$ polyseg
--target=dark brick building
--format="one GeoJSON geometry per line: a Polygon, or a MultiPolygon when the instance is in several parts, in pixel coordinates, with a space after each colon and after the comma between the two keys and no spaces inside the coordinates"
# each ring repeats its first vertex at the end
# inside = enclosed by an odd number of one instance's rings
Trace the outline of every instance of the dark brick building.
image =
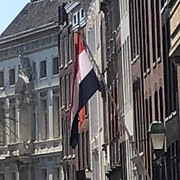
{"type": "Polygon", "coordinates": [[[134,1],[130,1],[131,45],[132,63],[133,89],[134,110],[135,134],[136,147],[145,153],[144,161],[150,175],[152,175],[154,179],[174,179],[179,177],[178,169],[174,167],[179,155],[178,149],[179,131],[179,121],[177,97],[177,77],[176,68],[173,63],[169,59],[170,38],[169,23],[169,8],[167,2],[163,1],[155,1],[151,0],[145,1],[140,1],[136,0],[134,1]],[[163,150],[168,151],[162,155],[161,160],[158,159],[154,160],[155,156],[152,150],[147,131],[150,123],[155,119],[159,120],[165,124],[167,132],[167,141],[163,150]],[[153,170],[152,167],[152,162],[153,164],[153,170]]]}
{"type": "MultiPolygon", "coordinates": [[[[76,172],[83,172],[88,167],[92,167],[91,162],[93,163],[94,151],[98,154],[105,153],[105,160],[107,161],[104,172],[107,179],[129,179],[130,177],[136,179],[135,174],[133,177],[133,167],[130,166],[130,154],[128,154],[133,148],[132,143],[128,146],[127,135],[122,122],[132,118],[130,122],[133,129],[132,134],[133,144],[138,153],[143,152],[144,156],[142,157],[143,163],[149,174],[154,180],[170,180],[179,179],[179,121],[177,75],[177,68],[169,58],[170,44],[170,17],[174,5],[178,7],[177,3],[170,1],[170,4],[163,0],[150,0],[142,1],[138,0],[122,1],[117,0],[111,1],[105,0],[100,3],[100,10],[99,14],[103,11],[103,17],[97,26],[100,27],[100,35],[98,43],[102,53],[101,64],[102,75],[106,78],[108,89],[110,90],[111,96],[102,93],[103,108],[103,145],[96,151],[89,149],[90,143],[89,137],[90,129],[88,119],[88,114],[86,111],[86,119],[83,127],[80,131],[78,147],[74,150],[69,147],[70,125],[68,121],[68,116],[70,100],[68,96],[70,91],[70,86],[72,79],[72,65],[74,54],[74,47],[75,41],[73,32],[79,27],[84,27],[84,20],[82,16],[82,8],[77,3],[69,3],[65,7],[69,19],[66,23],[62,22],[60,26],[61,28],[59,45],[60,65],[60,82],[61,116],[63,123],[62,127],[63,141],[63,159],[65,171],[67,179],[75,179],[76,172]],[[160,120],[166,127],[166,140],[163,151],[158,159],[153,151],[148,133],[149,126],[153,120],[160,120]],[[128,99],[130,96],[132,86],[132,95],[133,117],[126,116],[128,99]],[[123,22],[129,20],[130,35],[124,36],[125,27],[122,27],[123,22]],[[110,97],[113,97],[120,113],[118,116],[110,97]],[[127,13],[129,17],[126,19],[127,13]],[[129,151],[128,147],[132,148],[129,151]],[[131,76],[130,78],[125,76],[131,76]]],[[[138,174],[138,179],[147,179],[142,174],[138,174]]],[[[91,30],[84,29],[85,31],[96,32],[94,26],[91,30]]],[[[172,51],[171,55],[173,59],[179,51],[175,51],[175,55],[172,51]]],[[[90,3],[81,3],[88,9],[90,3]]],[[[88,37],[89,43],[92,43],[94,37],[88,37]]],[[[95,53],[96,46],[91,44],[95,53]]],[[[101,177],[99,172],[92,172],[101,177]]],[[[175,39],[173,31],[171,37],[175,39]]],[[[90,21],[91,17],[86,19],[90,21]]]]}

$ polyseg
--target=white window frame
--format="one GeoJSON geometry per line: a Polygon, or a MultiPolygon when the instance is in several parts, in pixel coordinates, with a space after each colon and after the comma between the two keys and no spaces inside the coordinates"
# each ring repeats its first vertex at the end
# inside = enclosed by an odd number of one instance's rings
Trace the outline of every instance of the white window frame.
{"type": "Polygon", "coordinates": [[[73,21],[72,19],[73,24],[73,28],[76,28],[74,27],[78,26],[79,23],[78,18],[78,12],[77,12],[73,14],[73,21]],[[76,19],[76,23],[75,21],[76,19]],[[74,20],[74,18],[75,18],[75,19],[74,20]]]}

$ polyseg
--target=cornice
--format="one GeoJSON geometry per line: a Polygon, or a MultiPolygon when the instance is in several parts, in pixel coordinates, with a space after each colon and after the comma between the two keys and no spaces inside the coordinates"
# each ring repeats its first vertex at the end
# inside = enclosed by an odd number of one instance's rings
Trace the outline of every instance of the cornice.
{"type": "Polygon", "coordinates": [[[20,43],[16,45],[12,46],[11,45],[2,49],[0,49],[0,61],[1,61],[15,57],[18,57],[20,55],[24,55],[39,51],[40,50],[46,49],[49,48],[56,46],[58,46],[58,32],[53,34],[52,34],[39,38],[29,41],[23,42],[25,43],[20,43]]]}
{"type": "Polygon", "coordinates": [[[11,42],[12,41],[16,41],[18,40],[29,36],[33,36],[35,34],[50,30],[56,28],[60,27],[59,26],[59,24],[57,23],[50,23],[45,25],[44,25],[37,28],[33,28],[26,31],[23,31],[23,32],[8,36],[0,38],[0,45],[11,42]]]}

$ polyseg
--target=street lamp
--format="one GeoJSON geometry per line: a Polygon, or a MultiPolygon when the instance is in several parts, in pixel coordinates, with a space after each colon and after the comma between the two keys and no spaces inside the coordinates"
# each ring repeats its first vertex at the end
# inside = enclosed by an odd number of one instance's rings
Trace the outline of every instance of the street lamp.
{"type": "Polygon", "coordinates": [[[155,151],[158,150],[162,150],[164,145],[165,136],[166,134],[166,130],[164,124],[160,121],[154,120],[156,121],[154,121],[150,124],[148,132],[151,138],[152,142],[153,148],[155,151]]]}

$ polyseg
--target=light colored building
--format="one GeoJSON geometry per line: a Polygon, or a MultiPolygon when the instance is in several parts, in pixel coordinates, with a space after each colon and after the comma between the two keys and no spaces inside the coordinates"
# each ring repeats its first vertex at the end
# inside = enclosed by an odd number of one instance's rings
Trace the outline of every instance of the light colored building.
{"type": "MultiPolygon", "coordinates": [[[[101,93],[97,92],[88,103],[89,107],[89,115],[90,147],[90,153],[91,165],[90,169],[92,170],[92,174],[91,178],[92,180],[99,179],[106,179],[105,173],[108,165],[108,156],[106,159],[105,155],[105,151],[103,151],[104,137],[104,129],[105,131],[104,124],[104,115],[105,111],[103,103],[103,99],[101,95],[101,93]]],[[[104,14],[100,9],[100,3],[102,3],[98,0],[93,0],[89,2],[87,10],[86,38],[87,42],[87,43],[95,61],[101,73],[103,69],[102,64],[103,58],[103,54],[104,55],[102,51],[103,46],[102,43],[103,29],[105,21],[104,18],[104,14]]],[[[94,68],[98,76],[100,77],[98,73],[96,68],[94,68]]],[[[91,55],[90,58],[92,58],[91,55]]]]}
{"type": "Polygon", "coordinates": [[[124,121],[133,140],[133,131],[132,90],[130,50],[129,25],[129,10],[128,1],[105,1],[93,0],[88,5],[87,14],[86,35],[87,43],[102,74],[103,75],[111,94],[111,96],[107,93],[96,93],[90,101],[89,104],[89,118],[90,140],[91,159],[92,179],[118,179],[120,178],[135,179],[133,172],[133,164],[130,158],[134,157],[132,146],[127,133],[124,134],[123,120],[124,121]],[[118,107],[114,106],[111,100],[113,97],[118,107]],[[118,108],[120,112],[120,118],[116,113],[116,108],[118,108]]]}
{"type": "Polygon", "coordinates": [[[130,135],[132,139],[130,140],[127,133],[126,134],[126,154],[127,174],[127,179],[135,179],[133,169],[133,164],[131,160],[135,155],[135,153],[132,147],[132,142],[134,137],[133,128],[134,130],[133,115],[133,102],[132,85],[131,64],[131,53],[130,38],[130,34],[129,13],[129,2],[130,1],[127,0],[123,1],[119,1],[120,9],[120,33],[121,39],[120,37],[121,48],[122,70],[123,90],[124,115],[123,113],[125,123],[130,135]]]}
{"type": "Polygon", "coordinates": [[[59,77],[58,54],[58,34],[59,30],[58,17],[58,7],[61,1],[55,0],[45,0],[41,1],[35,1],[29,2],[1,35],[0,38],[0,103],[1,107],[0,112],[0,131],[1,135],[0,146],[0,179],[19,180],[27,179],[30,180],[55,180],[64,179],[63,169],[61,164],[62,148],[61,121],[59,118],[59,77]]]}

